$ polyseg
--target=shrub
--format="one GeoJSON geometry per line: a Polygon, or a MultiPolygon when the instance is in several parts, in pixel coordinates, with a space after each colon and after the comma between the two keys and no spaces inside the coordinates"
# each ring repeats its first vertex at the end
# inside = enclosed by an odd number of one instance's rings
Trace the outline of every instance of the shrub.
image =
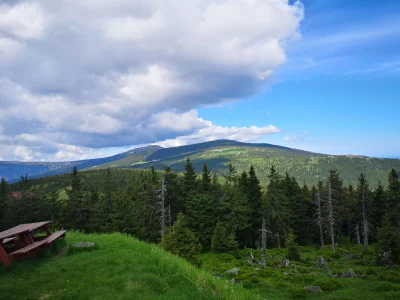
{"type": "Polygon", "coordinates": [[[378,278],[382,280],[389,281],[395,283],[400,283],[400,274],[398,272],[392,271],[386,271],[388,272],[384,272],[380,274],[379,274],[378,278]]]}
{"type": "Polygon", "coordinates": [[[367,268],[365,271],[365,274],[368,275],[377,275],[377,271],[376,273],[375,269],[371,268],[367,268]]]}
{"type": "Polygon", "coordinates": [[[186,226],[183,215],[179,214],[177,219],[173,226],[171,231],[165,234],[161,242],[161,246],[171,253],[178,255],[191,261],[194,261],[195,256],[199,254],[201,250],[201,246],[193,232],[189,230],[186,226]]]}
{"type": "Polygon", "coordinates": [[[320,286],[323,291],[334,291],[340,288],[341,288],[341,286],[340,282],[336,279],[327,277],[328,278],[322,278],[315,281],[314,281],[313,285],[318,286],[320,286]]]}
{"type": "Polygon", "coordinates": [[[214,233],[211,240],[211,248],[213,251],[220,252],[224,252],[233,250],[237,250],[238,246],[238,244],[235,238],[234,234],[232,234],[228,235],[226,229],[223,224],[219,222],[216,226],[214,233]]]}
{"type": "Polygon", "coordinates": [[[307,293],[305,289],[304,288],[296,287],[290,289],[290,294],[293,300],[294,299],[303,299],[305,298],[307,293]]]}
{"type": "Polygon", "coordinates": [[[400,287],[398,287],[390,283],[386,282],[384,283],[382,283],[375,288],[376,291],[380,292],[395,291],[399,291],[400,289],[400,287]]]}
{"type": "Polygon", "coordinates": [[[300,256],[297,244],[295,241],[296,236],[292,233],[290,233],[287,237],[285,242],[287,249],[287,258],[290,260],[294,260],[298,261],[300,260],[300,256]]]}

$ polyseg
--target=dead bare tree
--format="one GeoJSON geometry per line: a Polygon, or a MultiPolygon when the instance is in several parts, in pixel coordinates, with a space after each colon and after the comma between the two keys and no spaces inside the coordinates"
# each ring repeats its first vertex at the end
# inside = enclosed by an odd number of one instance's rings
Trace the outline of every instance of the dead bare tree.
{"type": "Polygon", "coordinates": [[[171,206],[169,203],[168,210],[168,224],[170,228],[172,226],[171,213],[171,206]]]}
{"type": "Polygon", "coordinates": [[[328,193],[327,206],[328,214],[327,221],[329,226],[328,229],[328,233],[330,234],[331,242],[331,247],[333,252],[335,252],[335,235],[334,231],[335,221],[334,215],[333,206],[332,189],[330,181],[328,184],[328,193]]]}
{"type": "Polygon", "coordinates": [[[267,234],[268,234],[272,233],[266,228],[266,221],[264,217],[262,222],[261,237],[261,247],[262,245],[261,252],[261,265],[264,270],[266,267],[266,256],[267,238],[267,234]]]}
{"type": "Polygon", "coordinates": [[[165,233],[166,221],[166,216],[167,210],[165,207],[165,198],[167,190],[165,185],[165,181],[163,180],[161,180],[161,188],[160,188],[158,197],[160,200],[161,201],[157,203],[160,204],[160,228],[161,238],[162,240],[165,233]]]}
{"type": "Polygon", "coordinates": [[[361,243],[360,233],[359,229],[359,225],[357,222],[355,230],[357,245],[360,245],[361,243]]]}
{"type": "Polygon", "coordinates": [[[280,236],[279,232],[278,232],[274,234],[274,238],[275,237],[277,241],[277,245],[280,250],[280,236]]]}
{"type": "Polygon", "coordinates": [[[317,219],[316,221],[319,228],[320,234],[320,236],[321,246],[324,247],[324,239],[323,228],[322,224],[323,224],[322,216],[321,199],[320,195],[320,191],[318,190],[315,196],[316,198],[317,211],[316,213],[317,219]]]}

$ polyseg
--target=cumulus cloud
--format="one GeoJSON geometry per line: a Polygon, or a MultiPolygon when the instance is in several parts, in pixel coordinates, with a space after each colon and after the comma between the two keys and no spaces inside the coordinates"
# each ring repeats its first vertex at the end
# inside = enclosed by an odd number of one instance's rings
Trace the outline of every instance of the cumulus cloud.
{"type": "Polygon", "coordinates": [[[259,140],[262,136],[278,133],[282,130],[275,126],[271,125],[263,127],[258,127],[254,126],[237,128],[238,127],[225,127],[217,126],[211,123],[212,122],[207,122],[207,127],[201,129],[197,132],[191,135],[181,136],[174,139],[170,139],[156,143],[163,147],[172,147],[185,145],[199,142],[216,140],[219,139],[227,139],[239,141],[244,142],[250,142],[259,140]]]}
{"type": "Polygon", "coordinates": [[[198,0],[188,1],[180,0],[162,1],[118,0],[54,1],[48,0],[14,1],[4,0],[0,6],[0,126],[2,135],[0,155],[7,159],[68,159],[68,153],[75,157],[92,156],[99,149],[164,141],[186,136],[188,140],[197,140],[192,136],[199,135],[202,139],[221,138],[241,138],[241,133],[250,130],[258,137],[269,133],[267,127],[222,128],[198,117],[196,109],[208,105],[214,105],[247,97],[263,89],[271,82],[274,69],[285,61],[285,44],[299,35],[299,24],[303,18],[303,5],[299,2],[290,5],[287,0],[198,0]],[[61,145],[69,145],[76,148],[63,149],[61,145]]]}

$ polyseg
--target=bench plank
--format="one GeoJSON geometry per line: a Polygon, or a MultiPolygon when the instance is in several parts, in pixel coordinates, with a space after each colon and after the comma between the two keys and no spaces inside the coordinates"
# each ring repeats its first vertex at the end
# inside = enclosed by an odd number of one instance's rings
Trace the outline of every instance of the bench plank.
{"type": "Polygon", "coordinates": [[[43,240],[44,242],[45,240],[46,244],[50,244],[51,243],[55,240],[63,236],[65,236],[66,230],[61,230],[63,231],[59,231],[54,233],[50,236],[43,240]]]}
{"type": "Polygon", "coordinates": [[[42,241],[38,241],[31,244],[25,247],[11,253],[10,255],[13,256],[25,254],[40,247],[41,245],[45,244],[44,240],[42,241]]]}
{"type": "Polygon", "coordinates": [[[16,239],[16,237],[12,237],[10,238],[6,238],[1,242],[4,244],[5,244],[16,239]]]}

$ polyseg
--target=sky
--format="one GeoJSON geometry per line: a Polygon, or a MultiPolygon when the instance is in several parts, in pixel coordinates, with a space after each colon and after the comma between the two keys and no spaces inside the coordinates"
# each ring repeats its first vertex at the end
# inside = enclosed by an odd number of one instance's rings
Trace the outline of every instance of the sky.
{"type": "Polygon", "coordinates": [[[167,1],[145,0],[89,0],[83,1],[53,0],[0,0],[0,160],[39,161],[64,161],[108,156],[136,147],[155,143],[165,147],[182,145],[218,139],[232,139],[245,142],[263,142],[328,154],[353,154],[400,159],[400,1],[392,0],[371,1],[315,0],[292,1],[282,0],[171,0],[167,1]]]}

